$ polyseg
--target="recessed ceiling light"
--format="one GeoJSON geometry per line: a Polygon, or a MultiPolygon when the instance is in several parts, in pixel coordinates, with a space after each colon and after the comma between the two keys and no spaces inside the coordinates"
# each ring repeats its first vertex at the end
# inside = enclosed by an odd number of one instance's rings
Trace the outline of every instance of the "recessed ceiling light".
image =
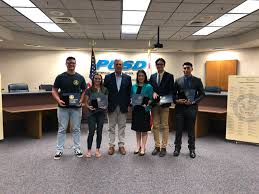
{"type": "Polygon", "coordinates": [[[207,35],[216,31],[220,29],[221,28],[223,27],[207,27],[209,26],[205,27],[194,33],[193,35],[198,35],[202,36],[203,35],[207,35]]]}
{"type": "Polygon", "coordinates": [[[122,33],[129,34],[137,34],[140,28],[140,25],[122,25],[122,33]]]}
{"type": "Polygon", "coordinates": [[[37,7],[29,0],[3,0],[4,2],[13,7],[37,7]]]}
{"type": "Polygon", "coordinates": [[[223,15],[208,25],[209,26],[220,26],[222,27],[234,22],[235,21],[247,15],[248,14],[225,14],[223,15]]]}
{"type": "Polygon", "coordinates": [[[228,12],[231,13],[246,13],[248,14],[253,12],[257,10],[258,8],[259,10],[259,1],[257,0],[248,0],[246,1],[233,9],[230,11],[228,12]]]}
{"type": "Polygon", "coordinates": [[[55,11],[52,11],[48,12],[52,15],[57,16],[63,16],[65,14],[63,12],[54,10],[55,11]]]}
{"type": "Polygon", "coordinates": [[[146,13],[147,12],[141,11],[123,11],[122,16],[122,24],[125,25],[141,25],[142,22],[146,13]]]}
{"type": "Polygon", "coordinates": [[[123,0],[123,10],[141,10],[146,11],[150,3],[150,0],[123,0]]]}
{"type": "Polygon", "coordinates": [[[49,32],[64,32],[61,28],[54,23],[37,23],[38,25],[44,29],[49,32]]]}
{"type": "Polygon", "coordinates": [[[40,9],[36,8],[14,8],[18,11],[31,20],[31,21],[36,22],[52,22],[52,20],[45,15],[40,9]]]}

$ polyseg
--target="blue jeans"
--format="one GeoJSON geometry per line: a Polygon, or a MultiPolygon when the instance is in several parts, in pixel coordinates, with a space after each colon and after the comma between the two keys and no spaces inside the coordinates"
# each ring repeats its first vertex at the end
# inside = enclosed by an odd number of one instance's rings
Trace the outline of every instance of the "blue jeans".
{"type": "Polygon", "coordinates": [[[56,148],[57,152],[62,152],[63,154],[66,135],[66,128],[67,130],[69,119],[72,129],[72,136],[74,144],[73,148],[76,152],[77,149],[79,152],[80,148],[80,130],[82,114],[82,108],[64,108],[58,107],[57,111],[58,123],[57,143],[57,147],[56,148]]]}

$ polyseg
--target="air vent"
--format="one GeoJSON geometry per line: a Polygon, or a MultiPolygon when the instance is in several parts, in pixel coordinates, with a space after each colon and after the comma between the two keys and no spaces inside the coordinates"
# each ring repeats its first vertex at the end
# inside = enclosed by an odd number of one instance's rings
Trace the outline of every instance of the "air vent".
{"type": "Polygon", "coordinates": [[[51,18],[54,22],[58,24],[58,23],[62,23],[65,24],[63,23],[68,24],[73,23],[77,23],[75,19],[71,17],[51,17],[51,18]]]}
{"type": "Polygon", "coordinates": [[[186,25],[189,26],[205,26],[210,22],[204,21],[194,20],[190,22],[186,25]]]}

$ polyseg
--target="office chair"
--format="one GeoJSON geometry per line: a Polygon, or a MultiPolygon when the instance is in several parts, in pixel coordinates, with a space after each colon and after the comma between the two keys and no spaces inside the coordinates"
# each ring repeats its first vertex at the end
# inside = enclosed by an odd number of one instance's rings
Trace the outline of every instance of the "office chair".
{"type": "Polygon", "coordinates": [[[42,84],[40,85],[39,86],[39,90],[52,91],[52,87],[54,87],[50,84],[42,84]]]}
{"type": "Polygon", "coordinates": [[[28,85],[24,83],[15,83],[13,84],[9,84],[8,87],[8,92],[29,92],[28,85]]]}
{"type": "Polygon", "coordinates": [[[205,88],[205,92],[219,93],[221,92],[221,88],[218,86],[206,86],[205,88]]]}

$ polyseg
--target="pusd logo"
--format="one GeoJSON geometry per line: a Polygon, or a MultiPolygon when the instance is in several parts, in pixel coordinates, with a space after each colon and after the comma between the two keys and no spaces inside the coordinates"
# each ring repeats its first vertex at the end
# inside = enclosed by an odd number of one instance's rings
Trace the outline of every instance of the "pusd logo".
{"type": "MultiPolygon", "coordinates": [[[[123,62],[123,70],[125,71],[130,70],[137,71],[141,69],[145,69],[147,65],[147,62],[145,61],[136,61],[128,60],[123,62]]],[[[114,60],[98,60],[97,64],[96,65],[97,70],[101,68],[102,67],[106,67],[110,70],[113,70],[114,68],[114,60]]]]}

